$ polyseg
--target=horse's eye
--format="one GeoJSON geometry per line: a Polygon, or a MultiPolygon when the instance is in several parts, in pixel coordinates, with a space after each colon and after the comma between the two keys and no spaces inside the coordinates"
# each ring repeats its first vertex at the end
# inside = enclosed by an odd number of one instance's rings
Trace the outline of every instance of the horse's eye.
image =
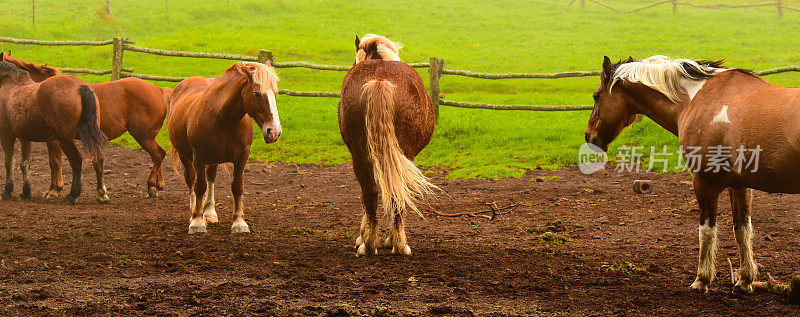
{"type": "Polygon", "coordinates": [[[260,96],[260,93],[256,91],[253,92],[256,97],[260,96]]]}

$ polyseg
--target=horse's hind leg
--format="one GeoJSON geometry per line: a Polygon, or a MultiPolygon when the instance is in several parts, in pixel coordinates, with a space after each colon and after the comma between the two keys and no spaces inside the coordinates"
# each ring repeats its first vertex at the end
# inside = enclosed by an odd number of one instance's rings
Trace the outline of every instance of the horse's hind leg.
{"type": "Polygon", "coordinates": [[[209,165],[206,169],[207,186],[207,190],[205,195],[203,198],[203,215],[207,222],[214,223],[218,223],[218,216],[215,210],[214,185],[216,177],[218,165],[209,165]]]}
{"type": "Polygon", "coordinates": [[[206,233],[206,222],[202,213],[202,199],[206,192],[207,187],[205,173],[204,173],[206,165],[198,161],[198,159],[195,155],[193,164],[196,178],[195,178],[193,189],[195,197],[195,202],[192,208],[192,215],[190,219],[189,234],[200,233],[206,233]]]}
{"type": "Polygon", "coordinates": [[[411,255],[411,249],[407,243],[406,236],[404,228],[404,212],[401,210],[395,210],[392,221],[392,225],[391,234],[388,240],[390,240],[390,244],[392,247],[392,254],[396,254],[411,255]]]}
{"type": "Polygon", "coordinates": [[[734,286],[734,292],[749,294],[754,292],[752,284],[756,277],[758,272],[753,256],[752,244],[753,232],[751,221],[752,190],[747,188],[729,188],[730,197],[734,224],[734,231],[739,250],[740,270],[740,279],[734,286]]]}
{"type": "Polygon", "coordinates": [[[77,147],[74,140],[60,140],[62,148],[69,161],[72,171],[72,182],[70,191],[66,197],[66,200],[71,204],[75,204],[82,191],[81,184],[81,176],[82,162],[83,160],[80,152],[77,147]]]}
{"type": "Polygon", "coordinates": [[[359,234],[356,240],[357,256],[372,255],[377,254],[377,248],[379,243],[377,213],[379,201],[378,186],[375,182],[372,166],[368,159],[364,158],[360,158],[356,155],[353,155],[353,168],[362,190],[362,198],[365,210],[359,231],[359,234]]]}
{"type": "Polygon", "coordinates": [[[47,142],[48,156],[51,174],[51,183],[50,187],[42,196],[46,199],[55,199],[63,188],[62,163],[62,159],[63,153],[59,141],[54,140],[47,142]]]}
{"type": "Polygon", "coordinates": [[[696,291],[705,293],[708,292],[708,285],[712,282],[715,277],[715,258],[717,243],[717,233],[716,220],[719,195],[723,188],[719,188],[704,180],[702,176],[695,174],[693,182],[696,196],[700,209],[699,244],[700,244],[698,267],[696,280],[691,284],[690,288],[696,291]]]}
{"type": "Polygon", "coordinates": [[[108,203],[110,199],[108,193],[106,186],[104,184],[104,156],[101,150],[97,150],[97,152],[92,154],[92,160],[93,166],[95,170],[97,182],[97,194],[96,198],[99,203],[108,203]]]}
{"type": "Polygon", "coordinates": [[[189,200],[189,206],[190,212],[193,210],[195,203],[196,198],[193,189],[194,184],[195,180],[195,171],[193,165],[192,160],[179,155],[180,160],[184,168],[184,177],[185,183],[190,191],[189,200]]]}
{"type": "Polygon", "coordinates": [[[23,183],[22,192],[20,196],[23,199],[31,199],[31,187],[29,181],[29,174],[30,162],[29,162],[31,147],[31,141],[21,141],[21,154],[20,169],[22,176],[23,183]]]}
{"type": "Polygon", "coordinates": [[[13,158],[15,142],[15,138],[3,138],[0,142],[3,148],[5,157],[5,164],[6,178],[5,187],[2,193],[2,199],[9,199],[12,197],[14,184],[13,183],[12,174],[13,158]]]}
{"type": "Polygon", "coordinates": [[[145,151],[150,155],[153,165],[151,172],[147,180],[148,194],[148,198],[153,198],[157,197],[157,192],[164,189],[164,182],[162,172],[162,163],[166,155],[166,151],[157,143],[153,137],[148,137],[148,138],[133,136],[136,140],[145,151]]]}
{"type": "Polygon", "coordinates": [[[234,163],[233,181],[231,186],[235,204],[234,213],[234,220],[231,229],[231,233],[246,233],[250,232],[247,224],[244,219],[244,211],[242,199],[243,191],[243,174],[247,159],[245,159],[234,163]]]}

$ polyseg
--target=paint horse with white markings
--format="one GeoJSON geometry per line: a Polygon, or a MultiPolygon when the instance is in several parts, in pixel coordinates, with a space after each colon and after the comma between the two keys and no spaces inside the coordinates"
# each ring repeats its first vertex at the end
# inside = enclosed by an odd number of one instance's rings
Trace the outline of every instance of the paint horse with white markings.
{"type": "Polygon", "coordinates": [[[232,233],[250,232],[244,217],[244,208],[242,203],[243,185],[243,173],[248,160],[253,139],[253,120],[261,127],[265,143],[276,142],[282,133],[276,103],[278,75],[269,64],[239,62],[230,67],[220,76],[213,79],[194,77],[187,78],[174,88],[168,126],[170,139],[183,165],[185,181],[190,190],[190,207],[192,214],[189,227],[189,234],[206,232],[206,223],[219,221],[214,206],[214,184],[218,164],[232,162],[234,166],[232,188],[234,199],[234,219],[231,229],[232,233]]]}
{"type": "Polygon", "coordinates": [[[606,57],[604,61],[600,87],[594,93],[595,105],[586,130],[586,141],[605,149],[617,136],[623,128],[633,122],[637,114],[643,114],[677,136],[685,156],[694,155],[693,184],[700,210],[699,235],[700,251],[696,280],[690,285],[693,290],[706,292],[715,275],[717,236],[716,220],[719,194],[727,188],[731,202],[735,236],[738,246],[741,271],[741,278],[734,286],[734,292],[752,293],[757,271],[752,249],[753,231],[751,221],[752,189],[773,193],[800,193],[800,89],[772,85],[748,70],[722,68],[722,62],[698,61],[655,56],[639,61],[629,60],[614,64],[606,57]],[[720,149],[728,149],[722,160],[718,154],[720,149]]]}
{"type": "Polygon", "coordinates": [[[411,248],[407,245],[403,219],[405,211],[411,211],[421,215],[416,205],[435,188],[414,164],[413,159],[429,142],[434,131],[435,119],[434,109],[420,76],[412,67],[400,61],[398,52],[401,46],[382,36],[368,34],[362,39],[356,38],[356,63],[345,76],[342,88],[339,112],[339,124],[341,135],[352,156],[354,172],[362,190],[362,197],[365,210],[356,242],[357,256],[377,254],[378,238],[377,211],[381,210],[392,218],[392,231],[387,241],[392,247],[392,252],[410,256],[411,248]]]}

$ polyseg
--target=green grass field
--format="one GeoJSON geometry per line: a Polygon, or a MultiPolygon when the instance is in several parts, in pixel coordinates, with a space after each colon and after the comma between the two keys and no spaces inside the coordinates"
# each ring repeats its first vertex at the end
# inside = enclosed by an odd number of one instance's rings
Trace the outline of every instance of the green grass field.
{"type": "MultiPolygon", "coordinates": [[[[800,13],[787,11],[783,19],[778,19],[775,8],[729,9],[680,8],[676,16],[669,5],[623,16],[591,3],[582,9],[566,0],[534,1],[497,0],[493,1],[312,1],[308,0],[220,1],[169,1],[169,14],[162,1],[114,1],[111,18],[101,14],[105,1],[37,1],[36,29],[31,28],[31,1],[11,0],[0,6],[0,36],[45,39],[82,39],[103,40],[118,36],[135,39],[138,45],[168,49],[257,55],[258,49],[272,50],[278,61],[306,60],[319,63],[349,65],[354,59],[353,35],[368,33],[384,34],[407,45],[400,56],[407,62],[425,62],[431,55],[445,59],[447,68],[489,72],[546,72],[599,69],[604,54],[614,59],[662,54],[678,57],[715,59],[724,57],[732,67],[763,69],[800,63],[800,48],[791,36],[800,28],[800,13]]],[[[484,178],[517,177],[536,167],[553,168],[576,162],[589,111],[563,112],[492,111],[442,107],[434,139],[418,158],[420,165],[449,168],[448,178],[484,178]]],[[[284,134],[280,141],[268,146],[257,138],[251,156],[262,160],[336,165],[346,163],[350,157],[338,134],[336,98],[278,97],[284,134]]],[[[513,104],[592,104],[591,94],[599,82],[599,78],[483,80],[451,76],[442,77],[442,93],[451,100],[513,104]]],[[[111,47],[43,47],[0,44],[2,50],[12,49],[17,57],[65,67],[111,68],[111,47]]],[[[124,63],[139,73],[179,76],[197,75],[215,77],[230,65],[230,61],[165,57],[126,52],[124,63]]],[[[281,89],[338,91],[344,73],[303,69],[279,69],[281,89]]],[[[646,119],[625,131],[609,152],[613,156],[618,146],[625,144],[676,148],[676,138],[646,119]]],[[[798,86],[798,73],[767,76],[768,80],[779,85],[798,86]]],[[[607,0],[611,5],[628,10],[654,1],[607,0]]],[[[694,0],[698,3],[754,3],[760,1],[694,0]]],[[[90,82],[108,81],[108,77],[84,76],[90,82]]],[[[169,137],[162,133],[159,140],[166,146],[169,137]]],[[[789,5],[800,6],[799,0],[785,1],[789,5]]],[[[134,144],[129,138],[117,142],[134,144]]],[[[428,77],[424,69],[419,69],[423,78],[428,77]]]]}

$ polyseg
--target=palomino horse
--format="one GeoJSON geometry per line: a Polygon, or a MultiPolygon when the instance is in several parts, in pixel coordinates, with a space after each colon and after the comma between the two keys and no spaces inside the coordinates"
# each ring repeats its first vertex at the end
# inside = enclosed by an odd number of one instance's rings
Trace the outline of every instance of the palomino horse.
{"type": "MultiPolygon", "coordinates": [[[[163,190],[164,184],[161,167],[166,151],[154,140],[162,127],[167,111],[171,92],[170,88],[159,87],[138,78],[125,78],[111,82],[98,84],[88,84],[94,91],[99,102],[100,112],[100,127],[109,141],[117,138],[127,131],[151,157],[153,164],[147,183],[149,197],[155,197],[158,190],[163,190]]],[[[51,188],[42,195],[46,198],[55,198],[63,187],[63,181],[61,169],[62,157],[61,145],[56,141],[47,142],[51,172],[51,188]]],[[[40,82],[46,79],[60,74],[57,69],[43,65],[37,65],[5,55],[5,60],[15,64],[20,68],[27,71],[35,82],[40,82]]]]}
{"type": "Polygon", "coordinates": [[[214,206],[213,190],[218,164],[232,162],[234,166],[232,188],[234,199],[234,221],[231,228],[232,233],[250,232],[244,217],[244,209],[241,198],[243,191],[243,174],[253,140],[252,119],[261,127],[265,143],[276,142],[282,133],[276,103],[278,77],[272,66],[258,63],[240,62],[230,67],[219,77],[212,79],[193,77],[185,79],[175,88],[168,127],[171,142],[183,165],[185,181],[190,190],[190,208],[192,212],[188,233],[206,232],[206,222],[218,222],[214,206]]]}
{"type": "Polygon", "coordinates": [[[357,36],[355,41],[357,53],[354,65],[344,78],[339,109],[339,123],[341,135],[352,156],[354,172],[361,187],[365,212],[356,242],[357,256],[376,254],[378,245],[377,210],[382,210],[391,216],[393,222],[391,235],[386,240],[392,247],[392,253],[411,255],[411,248],[407,245],[403,218],[405,210],[410,210],[422,216],[416,205],[435,188],[413,163],[413,159],[429,142],[434,131],[435,112],[422,80],[415,70],[399,60],[398,52],[400,45],[380,36],[369,34],[360,40],[357,36]]]}
{"type": "Polygon", "coordinates": [[[13,191],[11,172],[15,139],[20,139],[22,156],[20,166],[23,177],[22,198],[31,198],[31,188],[28,180],[29,166],[30,142],[40,142],[57,141],[61,143],[72,168],[73,181],[67,199],[71,203],[75,203],[81,192],[81,179],[82,157],[74,139],[80,139],[89,150],[92,156],[97,178],[97,199],[102,202],[108,201],[107,191],[103,181],[103,156],[101,150],[107,141],[100,130],[99,124],[97,100],[92,90],[84,81],[72,76],[55,76],[38,83],[31,78],[28,72],[19,68],[15,64],[4,61],[4,54],[0,52],[0,136],[5,156],[6,182],[3,198],[9,198],[13,191]]]}
{"type": "Polygon", "coordinates": [[[800,89],[779,87],[765,81],[749,70],[720,68],[721,62],[674,60],[659,55],[640,61],[630,60],[614,64],[606,57],[604,61],[600,87],[594,92],[595,106],[586,130],[586,140],[604,149],[639,114],[644,114],[678,137],[684,153],[694,152],[693,183],[700,210],[699,241],[700,245],[699,262],[696,280],[690,285],[695,291],[706,292],[715,275],[715,251],[717,244],[717,232],[716,221],[718,197],[726,187],[730,195],[735,235],[739,251],[741,278],[734,286],[735,292],[752,293],[757,270],[752,251],[753,231],[750,218],[753,189],[774,193],[800,193],[800,93],[800,89]],[[727,149],[727,155],[721,156],[719,149],[727,149]],[[718,168],[721,164],[730,168],[718,168]]]}

